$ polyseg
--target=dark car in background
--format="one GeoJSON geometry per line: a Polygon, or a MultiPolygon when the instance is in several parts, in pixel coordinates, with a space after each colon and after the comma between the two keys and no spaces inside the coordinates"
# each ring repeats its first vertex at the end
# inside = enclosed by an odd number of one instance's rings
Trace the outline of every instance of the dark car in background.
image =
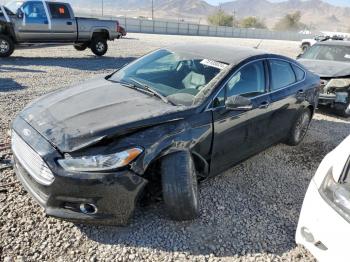
{"type": "Polygon", "coordinates": [[[253,155],[279,142],[284,142],[292,146],[297,145],[303,140],[317,104],[320,79],[297,62],[289,58],[249,48],[213,45],[177,45],[155,51],[123,67],[113,74],[72,87],[55,91],[31,103],[13,120],[12,145],[16,173],[23,185],[45,209],[48,215],[79,222],[119,225],[127,223],[137,203],[149,192],[161,188],[166,209],[171,218],[178,220],[194,219],[199,215],[198,180],[212,177],[253,155]]]}
{"type": "Polygon", "coordinates": [[[318,43],[308,49],[304,54],[300,55],[298,61],[311,71],[319,75],[322,80],[321,90],[319,100],[319,104],[331,107],[339,116],[350,117],[350,41],[331,41],[327,41],[318,43]]]}

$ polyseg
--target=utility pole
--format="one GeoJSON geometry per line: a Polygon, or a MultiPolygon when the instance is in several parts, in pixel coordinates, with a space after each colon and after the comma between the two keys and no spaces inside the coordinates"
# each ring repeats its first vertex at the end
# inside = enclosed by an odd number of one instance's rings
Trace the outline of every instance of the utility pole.
{"type": "Polygon", "coordinates": [[[154,20],[154,0],[152,0],[152,8],[151,6],[152,10],[152,20],[154,20]]]}
{"type": "Polygon", "coordinates": [[[233,16],[232,27],[235,27],[236,14],[236,10],[234,8],[233,10],[233,14],[232,12],[233,16]]]}
{"type": "Polygon", "coordinates": [[[102,16],[104,16],[104,0],[101,0],[102,7],[101,11],[102,9],[102,16]]]}

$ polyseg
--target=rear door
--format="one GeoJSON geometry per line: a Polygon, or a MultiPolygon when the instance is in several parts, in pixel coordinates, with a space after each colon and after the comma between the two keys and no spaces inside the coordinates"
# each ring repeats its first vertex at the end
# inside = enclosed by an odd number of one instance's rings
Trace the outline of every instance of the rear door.
{"type": "Polygon", "coordinates": [[[23,17],[21,19],[17,18],[15,21],[15,26],[18,33],[18,39],[23,42],[43,42],[50,41],[51,35],[51,23],[46,4],[44,1],[29,1],[24,3],[21,9],[23,13],[23,17]]]}
{"type": "Polygon", "coordinates": [[[300,216],[296,236],[296,242],[305,246],[319,261],[334,262],[332,261],[343,262],[347,262],[350,260],[348,251],[350,240],[350,135],[346,140],[325,158],[322,162],[309,186],[305,197],[300,216]]]}
{"type": "Polygon", "coordinates": [[[296,116],[297,111],[301,108],[302,104],[305,100],[305,89],[303,81],[305,77],[305,72],[301,71],[297,76],[293,68],[295,66],[295,70],[302,70],[302,69],[292,64],[288,61],[280,59],[270,59],[268,60],[270,72],[270,92],[272,116],[268,124],[268,128],[271,130],[270,137],[277,141],[286,137],[291,128],[296,116]]]}
{"type": "Polygon", "coordinates": [[[267,120],[270,116],[269,103],[270,105],[269,95],[267,91],[267,73],[264,59],[248,63],[232,75],[214,100],[212,105],[214,133],[211,167],[211,173],[216,174],[239,162],[264,148],[267,142],[265,138],[268,132],[266,125],[267,120]],[[227,97],[239,95],[249,98],[253,106],[251,110],[230,110],[225,107],[225,102],[227,97]]]}
{"type": "Polygon", "coordinates": [[[49,12],[51,17],[52,25],[52,34],[51,34],[53,41],[64,42],[71,42],[77,40],[77,30],[76,21],[73,13],[67,4],[50,2],[48,5],[49,12]]]}

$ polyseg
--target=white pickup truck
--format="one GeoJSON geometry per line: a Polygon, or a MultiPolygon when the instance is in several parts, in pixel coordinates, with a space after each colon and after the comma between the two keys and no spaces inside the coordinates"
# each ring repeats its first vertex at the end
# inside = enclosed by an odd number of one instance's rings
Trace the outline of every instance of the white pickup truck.
{"type": "Polygon", "coordinates": [[[73,44],[76,49],[80,51],[90,48],[93,53],[98,56],[102,56],[107,52],[108,48],[107,40],[113,40],[120,37],[118,21],[94,19],[95,18],[85,18],[75,17],[74,13],[71,7],[68,3],[54,2],[39,0],[29,0],[22,2],[14,2],[4,6],[0,6],[0,57],[7,57],[11,55],[16,48],[29,47],[36,47],[46,45],[73,44]]]}

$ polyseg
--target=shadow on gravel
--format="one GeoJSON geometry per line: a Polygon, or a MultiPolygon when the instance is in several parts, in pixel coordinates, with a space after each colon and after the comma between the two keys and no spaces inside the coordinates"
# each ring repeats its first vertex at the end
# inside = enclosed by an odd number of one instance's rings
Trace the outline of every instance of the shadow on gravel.
{"type": "MultiPolygon", "coordinates": [[[[5,67],[2,65],[0,65],[0,73],[13,72],[17,72],[34,73],[43,73],[46,71],[40,70],[26,69],[22,68],[12,67],[5,67]]],[[[1,77],[0,80],[1,82],[1,77]]]]}
{"type": "Polygon", "coordinates": [[[325,106],[319,105],[318,110],[317,108],[317,113],[318,113],[328,116],[335,117],[341,119],[346,120],[349,118],[342,117],[337,115],[330,106],[325,106]]]}
{"type": "Polygon", "coordinates": [[[205,181],[200,185],[201,217],[195,221],[185,222],[175,222],[168,219],[163,209],[162,203],[154,203],[147,207],[137,211],[129,226],[125,227],[110,227],[82,225],[76,225],[88,238],[102,244],[154,249],[153,253],[159,250],[170,252],[187,252],[192,255],[207,255],[212,253],[219,257],[225,257],[240,256],[249,254],[266,253],[281,255],[292,250],[296,246],[294,238],[300,211],[306,191],[311,179],[324,156],[344,139],[344,133],[350,133],[350,123],[321,120],[314,120],[310,130],[304,142],[296,147],[291,147],[281,144],[272,147],[225,172],[219,176],[205,181]]]}
{"type": "MultiPolygon", "coordinates": [[[[80,70],[92,71],[101,70],[110,70],[117,69],[124,65],[133,61],[137,57],[103,57],[87,56],[89,57],[78,58],[56,57],[31,57],[33,58],[25,57],[12,57],[5,60],[1,62],[3,66],[41,66],[70,68],[80,70]]],[[[18,71],[22,70],[23,69],[18,69],[18,71]]],[[[17,69],[13,69],[15,72],[17,69]]]]}
{"type": "Polygon", "coordinates": [[[17,83],[17,82],[10,78],[0,78],[0,93],[3,92],[10,92],[18,90],[21,90],[25,88],[25,87],[17,83]]]}

